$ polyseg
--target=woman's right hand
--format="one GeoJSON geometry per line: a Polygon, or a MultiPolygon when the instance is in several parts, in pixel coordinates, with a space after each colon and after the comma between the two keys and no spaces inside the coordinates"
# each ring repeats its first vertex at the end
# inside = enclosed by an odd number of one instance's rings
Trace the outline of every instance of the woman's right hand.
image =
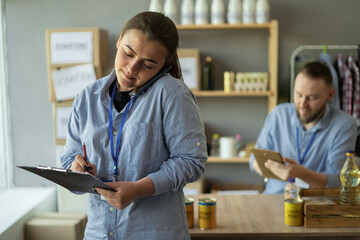
{"type": "Polygon", "coordinates": [[[70,170],[74,172],[80,172],[84,173],[87,172],[94,176],[96,176],[97,172],[97,170],[96,165],[85,161],[85,160],[82,155],[77,155],[71,165],[70,170]],[[86,166],[88,169],[88,171],[85,170],[84,166],[86,166]],[[90,165],[92,169],[92,170],[89,169],[90,165]]]}

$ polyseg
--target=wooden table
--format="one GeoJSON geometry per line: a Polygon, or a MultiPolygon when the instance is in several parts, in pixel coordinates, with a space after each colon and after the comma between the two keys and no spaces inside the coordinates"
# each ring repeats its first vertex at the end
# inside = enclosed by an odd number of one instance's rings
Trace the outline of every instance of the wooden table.
{"type": "Polygon", "coordinates": [[[203,194],[195,196],[188,196],[194,198],[194,228],[190,229],[190,234],[192,239],[293,239],[325,239],[329,240],[336,239],[360,239],[360,228],[306,228],[302,226],[288,226],[284,224],[284,203],[282,194],[276,195],[227,195],[203,194]],[[204,197],[213,197],[217,199],[216,210],[216,216],[217,226],[213,229],[200,229],[198,226],[198,199],[204,197]]]}

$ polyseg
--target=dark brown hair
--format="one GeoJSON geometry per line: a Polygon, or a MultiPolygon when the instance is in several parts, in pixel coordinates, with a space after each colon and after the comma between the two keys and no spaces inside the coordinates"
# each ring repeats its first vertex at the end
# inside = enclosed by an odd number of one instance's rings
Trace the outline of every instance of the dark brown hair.
{"type": "Polygon", "coordinates": [[[143,12],[136,15],[129,20],[128,21],[123,28],[120,34],[120,37],[123,37],[128,30],[136,29],[141,31],[147,36],[148,40],[160,42],[168,51],[168,56],[165,62],[164,67],[171,66],[169,72],[173,77],[181,79],[182,75],[177,53],[177,49],[179,44],[179,38],[177,30],[175,25],[173,21],[162,13],[154,12],[143,12]]]}
{"type": "Polygon", "coordinates": [[[312,79],[323,79],[328,86],[332,87],[332,76],[330,71],[328,67],[324,64],[320,62],[318,62],[314,61],[316,62],[311,62],[306,64],[300,71],[300,73],[301,73],[312,79]]]}

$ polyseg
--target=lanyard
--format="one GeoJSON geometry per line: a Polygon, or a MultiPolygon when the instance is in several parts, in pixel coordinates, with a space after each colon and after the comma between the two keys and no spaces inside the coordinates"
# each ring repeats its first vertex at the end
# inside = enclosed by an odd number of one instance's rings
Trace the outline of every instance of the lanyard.
{"type": "Polygon", "coordinates": [[[308,145],[307,146],[305,151],[302,157],[301,156],[300,152],[299,135],[299,129],[297,126],[296,130],[297,136],[297,150],[299,163],[302,165],[303,161],[304,161],[305,157],[309,150],[317,133],[317,131],[314,133],[308,145]]]}
{"type": "Polygon", "coordinates": [[[112,121],[112,109],[113,101],[116,89],[116,84],[115,84],[111,97],[111,99],[109,109],[109,131],[110,141],[111,153],[114,163],[114,170],[113,179],[114,183],[116,181],[117,171],[117,166],[119,154],[120,145],[120,141],[123,127],[125,122],[128,111],[132,102],[132,98],[131,98],[124,111],[124,115],[123,115],[119,131],[118,132],[117,144],[116,149],[116,153],[115,155],[113,140],[113,135],[112,128],[113,130],[112,121]]]}

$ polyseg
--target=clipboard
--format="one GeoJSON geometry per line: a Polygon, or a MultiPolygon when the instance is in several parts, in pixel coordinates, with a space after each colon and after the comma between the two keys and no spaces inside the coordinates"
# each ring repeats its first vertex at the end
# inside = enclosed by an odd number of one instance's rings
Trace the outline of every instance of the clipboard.
{"type": "Polygon", "coordinates": [[[38,175],[51,181],[71,191],[94,193],[98,194],[94,188],[97,187],[113,191],[117,191],[110,187],[103,182],[99,179],[88,173],[72,172],[71,170],[62,168],[58,168],[47,166],[30,167],[28,166],[16,166],[18,167],[38,175]]]}
{"type": "Polygon", "coordinates": [[[253,148],[252,150],[251,148],[251,153],[255,156],[255,160],[256,160],[259,166],[264,178],[272,178],[280,180],[283,180],[279,178],[279,177],[274,174],[267,168],[264,165],[267,160],[270,159],[279,163],[284,164],[283,158],[282,157],[280,153],[275,151],[253,148]]]}

